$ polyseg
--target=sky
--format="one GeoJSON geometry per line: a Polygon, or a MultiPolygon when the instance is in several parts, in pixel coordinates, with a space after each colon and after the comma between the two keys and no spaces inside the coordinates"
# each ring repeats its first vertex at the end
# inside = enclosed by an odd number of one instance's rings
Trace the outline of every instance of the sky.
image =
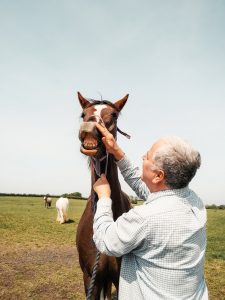
{"type": "MultiPolygon", "coordinates": [[[[143,155],[158,138],[169,135],[177,135],[187,140],[201,152],[202,165],[189,187],[197,192],[205,204],[225,204],[225,24],[225,2],[221,0],[188,0],[162,0],[158,1],[144,0],[113,0],[72,0],[61,1],[57,0],[34,1],[26,0],[0,0],[0,178],[0,193],[31,193],[60,195],[64,193],[80,192],[84,196],[88,197],[91,187],[90,174],[86,157],[80,153],[80,143],[78,137],[81,109],[77,96],[77,90],[86,98],[105,99],[115,102],[129,93],[129,98],[118,121],[118,127],[132,136],[130,140],[118,134],[118,142],[130,159],[141,168],[143,155]]],[[[130,195],[134,194],[120,176],[121,185],[124,191],[130,195]]]]}

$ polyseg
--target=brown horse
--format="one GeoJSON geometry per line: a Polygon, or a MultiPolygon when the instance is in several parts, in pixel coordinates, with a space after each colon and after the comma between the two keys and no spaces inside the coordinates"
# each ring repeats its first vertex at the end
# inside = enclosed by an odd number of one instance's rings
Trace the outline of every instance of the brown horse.
{"type": "MultiPolygon", "coordinates": [[[[79,136],[81,143],[81,152],[90,157],[91,177],[91,194],[89,198],[85,209],[79,223],[77,230],[76,243],[79,255],[79,260],[81,268],[83,272],[83,277],[86,296],[90,294],[90,283],[93,279],[92,274],[95,263],[97,250],[93,241],[93,220],[96,206],[97,196],[93,190],[93,184],[99,177],[101,173],[105,173],[108,181],[111,187],[111,193],[113,217],[115,221],[122,213],[127,212],[130,208],[130,204],[128,196],[122,192],[118,177],[117,165],[112,155],[106,153],[105,147],[101,140],[101,136],[94,125],[94,122],[103,123],[116,138],[117,130],[124,134],[117,126],[117,119],[128,98],[129,94],[114,103],[104,100],[87,100],[78,91],[78,97],[83,111],[81,116],[84,120],[81,124],[79,136]]],[[[118,294],[120,266],[120,258],[110,257],[99,253],[100,256],[93,288],[91,292],[91,299],[106,299],[111,299],[111,288],[113,282],[118,294]]]]}

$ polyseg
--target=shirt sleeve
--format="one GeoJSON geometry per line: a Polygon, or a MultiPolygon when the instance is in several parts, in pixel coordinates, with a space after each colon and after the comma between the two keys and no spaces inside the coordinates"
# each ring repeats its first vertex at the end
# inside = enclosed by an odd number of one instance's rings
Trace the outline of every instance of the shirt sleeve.
{"type": "Polygon", "coordinates": [[[102,253],[104,253],[110,256],[114,256],[119,257],[125,254],[130,252],[139,246],[143,242],[144,238],[144,232],[143,228],[145,225],[143,218],[139,216],[139,215],[135,209],[131,209],[129,212],[122,214],[115,222],[113,219],[111,207],[112,201],[110,198],[101,198],[97,203],[97,209],[94,217],[94,221],[93,228],[94,232],[93,239],[98,250],[102,253]]]}
{"type": "Polygon", "coordinates": [[[117,162],[117,164],[119,168],[124,179],[137,195],[141,199],[146,200],[148,197],[150,193],[150,192],[148,188],[145,183],[141,180],[141,176],[139,168],[134,166],[126,156],[124,156],[121,160],[117,162]]]}

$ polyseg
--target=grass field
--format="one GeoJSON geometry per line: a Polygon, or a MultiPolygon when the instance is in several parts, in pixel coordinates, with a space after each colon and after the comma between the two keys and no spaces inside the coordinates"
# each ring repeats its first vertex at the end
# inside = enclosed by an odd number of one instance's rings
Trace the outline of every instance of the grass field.
{"type": "MultiPolygon", "coordinates": [[[[60,225],[55,221],[56,217],[55,200],[53,198],[53,204],[51,209],[44,208],[44,202],[42,198],[35,197],[31,198],[25,197],[0,197],[0,299],[8,300],[21,299],[21,300],[28,299],[38,300],[47,299],[61,300],[74,299],[78,300],[85,299],[83,288],[82,273],[79,267],[77,251],[75,245],[75,236],[76,228],[85,205],[86,201],[82,200],[70,200],[70,206],[69,213],[70,223],[60,225]]],[[[207,283],[211,300],[225,300],[225,210],[208,210],[208,219],[207,232],[208,242],[207,247],[205,272],[207,283]]]]}

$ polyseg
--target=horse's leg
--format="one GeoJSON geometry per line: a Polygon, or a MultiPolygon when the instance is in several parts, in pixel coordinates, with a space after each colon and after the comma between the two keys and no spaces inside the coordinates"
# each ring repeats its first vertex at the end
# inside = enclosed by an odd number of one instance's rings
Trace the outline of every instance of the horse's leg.
{"type": "Polygon", "coordinates": [[[58,208],[57,209],[57,217],[56,221],[59,222],[60,222],[60,212],[58,208]]]}
{"type": "Polygon", "coordinates": [[[88,290],[90,283],[91,278],[89,276],[86,271],[87,270],[83,270],[83,280],[85,292],[85,293],[87,297],[88,291],[88,290]]]}
{"type": "Polygon", "coordinates": [[[60,224],[63,224],[65,222],[62,208],[59,209],[60,219],[60,224]]]}
{"type": "MultiPolygon", "coordinates": [[[[95,282],[94,286],[92,290],[92,295],[91,299],[96,300],[105,300],[104,292],[102,283],[100,286],[99,282],[95,282]]],[[[87,274],[86,270],[83,270],[83,277],[85,292],[86,296],[88,295],[91,279],[91,277],[87,274]]],[[[106,298],[110,300],[112,298],[106,298]]]]}

